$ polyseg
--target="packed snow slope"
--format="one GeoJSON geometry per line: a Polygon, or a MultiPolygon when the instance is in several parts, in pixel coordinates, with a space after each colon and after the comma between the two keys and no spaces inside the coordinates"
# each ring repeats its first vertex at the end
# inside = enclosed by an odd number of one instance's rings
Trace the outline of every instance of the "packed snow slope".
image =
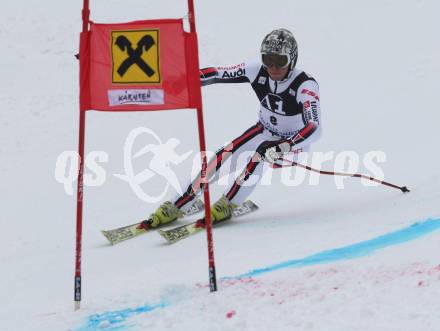
{"type": "MultiPolygon", "coordinates": [[[[0,243],[1,283],[0,330],[327,330],[440,330],[440,230],[439,110],[436,99],[440,78],[439,3],[433,0],[313,1],[195,1],[201,66],[236,64],[258,55],[261,39],[273,28],[284,27],[293,31],[299,44],[298,66],[314,76],[320,84],[323,130],[322,139],[312,147],[314,151],[333,152],[322,168],[333,170],[337,154],[350,150],[362,157],[370,151],[383,151],[387,161],[379,163],[386,180],[411,188],[409,195],[381,186],[364,186],[357,178],[346,179],[341,190],[333,177],[319,177],[319,185],[311,185],[309,172],[301,185],[283,185],[280,172],[274,172],[271,185],[259,186],[251,197],[261,210],[214,229],[215,253],[219,291],[209,294],[206,237],[203,232],[174,245],[166,245],[156,232],[110,247],[99,230],[135,223],[158,206],[139,199],[129,185],[114,174],[124,174],[124,142],[131,131],[140,126],[154,131],[163,142],[171,138],[179,139],[178,154],[198,150],[196,115],[193,111],[178,111],[114,114],[94,112],[87,113],[86,152],[101,151],[108,157],[100,163],[106,174],[105,183],[85,187],[83,258],[83,298],[81,311],[73,312],[73,289],[76,199],[55,179],[57,158],[62,152],[77,150],[78,124],[78,64],[75,58],[81,26],[81,1],[25,1],[5,1],[0,12],[1,69],[0,94],[0,179],[2,239],[0,243]]],[[[256,122],[258,103],[248,84],[208,86],[202,90],[208,148],[214,150],[256,122]]],[[[91,0],[92,21],[115,22],[186,15],[186,1],[91,0]]],[[[142,186],[146,193],[158,195],[167,183],[157,175],[142,186]]],[[[193,155],[173,169],[184,184],[191,171],[193,155]]],[[[138,171],[147,167],[149,160],[147,156],[134,160],[138,171]]],[[[223,191],[221,185],[212,185],[213,200],[223,191]]],[[[92,182],[98,176],[91,169],[86,170],[92,182]]],[[[163,199],[170,198],[174,193],[170,188],[163,199]]],[[[358,172],[367,172],[361,161],[358,172]]],[[[138,142],[139,149],[147,140],[138,142]]]]}

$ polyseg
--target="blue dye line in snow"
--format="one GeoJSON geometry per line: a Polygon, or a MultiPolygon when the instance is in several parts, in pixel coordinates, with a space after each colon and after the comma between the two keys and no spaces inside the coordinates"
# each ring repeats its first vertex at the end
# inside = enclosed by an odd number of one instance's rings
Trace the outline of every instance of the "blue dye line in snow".
{"type": "Polygon", "coordinates": [[[286,268],[295,268],[314,265],[327,263],[341,260],[357,258],[368,255],[380,249],[413,240],[430,233],[440,228],[440,219],[428,219],[425,221],[415,223],[406,228],[377,237],[373,239],[364,241],[340,248],[324,251],[301,259],[291,260],[266,267],[252,270],[246,273],[233,277],[227,277],[224,279],[232,279],[251,277],[286,268]]]}
{"type": "Polygon", "coordinates": [[[159,303],[151,305],[147,304],[143,306],[116,311],[112,311],[106,312],[99,314],[95,314],[88,317],[86,324],[75,331],[86,331],[101,330],[112,331],[127,330],[131,327],[123,323],[127,320],[126,319],[136,315],[144,313],[160,308],[164,308],[168,306],[168,304],[164,302],[159,303]]]}
{"type": "MultiPolygon", "coordinates": [[[[266,273],[286,268],[296,268],[320,264],[328,263],[336,261],[357,258],[368,255],[376,251],[384,248],[413,240],[428,234],[436,230],[440,229],[440,219],[428,219],[424,221],[415,223],[406,228],[371,239],[347,246],[318,253],[301,259],[291,260],[263,268],[255,269],[241,275],[229,277],[224,277],[221,279],[237,279],[256,276],[266,273]]],[[[88,331],[101,330],[112,331],[127,330],[136,325],[131,326],[123,323],[129,318],[133,316],[169,306],[170,304],[165,302],[161,302],[153,305],[145,305],[140,307],[116,311],[106,312],[89,316],[85,325],[76,331],[88,331]]]]}

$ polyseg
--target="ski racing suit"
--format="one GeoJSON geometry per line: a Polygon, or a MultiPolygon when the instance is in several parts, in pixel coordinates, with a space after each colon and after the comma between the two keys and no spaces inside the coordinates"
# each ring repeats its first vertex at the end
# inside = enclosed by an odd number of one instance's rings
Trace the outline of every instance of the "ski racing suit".
{"type": "MultiPolygon", "coordinates": [[[[311,143],[319,139],[321,132],[321,125],[319,88],[316,80],[303,71],[296,68],[290,70],[284,79],[280,81],[275,81],[271,79],[266,69],[258,62],[248,62],[225,67],[212,67],[201,69],[201,85],[205,86],[218,83],[250,83],[260,102],[258,122],[243,133],[217,151],[215,155],[207,164],[206,177],[211,181],[217,179],[219,169],[231,155],[233,163],[242,152],[250,152],[244,171],[235,181],[228,186],[224,194],[233,204],[239,205],[250,195],[261,177],[263,172],[264,157],[255,157],[255,155],[263,155],[267,149],[281,143],[288,143],[289,152],[295,156],[299,153],[308,151],[311,143]],[[251,174],[253,179],[249,181],[251,174]]],[[[192,205],[195,196],[200,192],[204,184],[200,173],[188,186],[183,195],[177,197],[173,202],[180,209],[184,210],[192,205]]]]}

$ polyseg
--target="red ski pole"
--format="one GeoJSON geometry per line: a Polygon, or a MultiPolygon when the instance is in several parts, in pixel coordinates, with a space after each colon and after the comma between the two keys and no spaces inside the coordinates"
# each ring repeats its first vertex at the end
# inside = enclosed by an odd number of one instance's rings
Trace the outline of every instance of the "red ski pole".
{"type": "Polygon", "coordinates": [[[350,177],[354,177],[366,179],[389,187],[401,190],[404,194],[411,191],[405,186],[400,186],[384,181],[379,180],[373,177],[361,174],[355,173],[354,174],[328,171],[320,170],[298,163],[294,161],[290,161],[286,159],[281,158],[280,160],[285,164],[278,164],[274,163],[271,167],[276,168],[291,167],[295,166],[303,168],[310,171],[325,175],[341,176],[350,177]]]}

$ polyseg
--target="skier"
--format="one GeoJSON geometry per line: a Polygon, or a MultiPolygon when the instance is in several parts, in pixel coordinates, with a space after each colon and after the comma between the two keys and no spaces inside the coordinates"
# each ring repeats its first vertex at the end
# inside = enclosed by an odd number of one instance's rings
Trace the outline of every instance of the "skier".
{"type": "MultiPolygon", "coordinates": [[[[260,102],[259,113],[259,121],[231,142],[217,151],[215,157],[208,162],[206,176],[210,181],[217,178],[219,169],[231,155],[236,159],[240,153],[252,151],[243,172],[227,189],[224,194],[211,208],[211,213],[213,222],[223,221],[231,217],[233,209],[245,201],[255,187],[263,172],[263,161],[274,163],[285,154],[292,153],[295,157],[298,153],[308,151],[311,143],[320,138],[321,130],[319,89],[316,80],[296,67],[298,54],[297,43],[292,33],[286,29],[276,29],[266,35],[262,42],[260,51],[261,59],[254,63],[244,63],[233,66],[223,67],[212,67],[201,69],[201,82],[202,86],[219,83],[250,83],[260,102]]],[[[183,210],[190,207],[197,194],[202,191],[204,185],[200,173],[190,184],[185,192],[172,201],[164,202],[150,217],[149,226],[153,228],[173,221],[183,216],[183,210]]]]}

